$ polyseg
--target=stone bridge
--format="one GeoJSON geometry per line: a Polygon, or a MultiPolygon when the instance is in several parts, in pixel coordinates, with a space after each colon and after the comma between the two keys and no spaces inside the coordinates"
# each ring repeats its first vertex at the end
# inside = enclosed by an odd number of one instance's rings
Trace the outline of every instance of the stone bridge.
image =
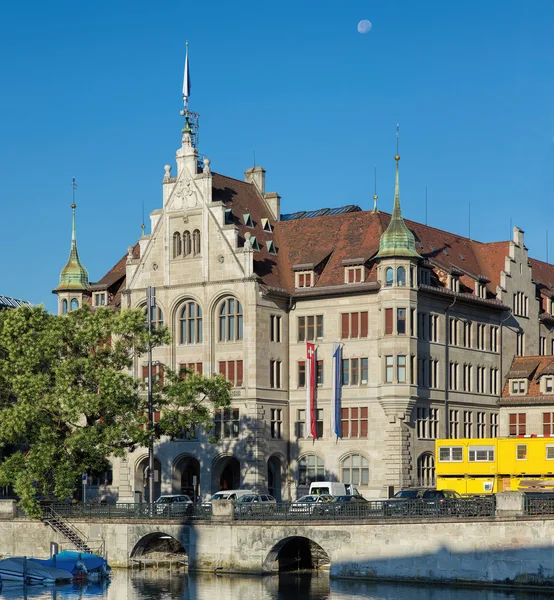
{"type": "MultiPolygon", "coordinates": [[[[95,522],[91,520],[72,522],[90,540],[104,540],[111,566],[128,567],[149,548],[162,540],[176,548],[185,549],[191,570],[263,574],[293,567],[304,568],[328,568],[332,576],[418,580],[453,581],[550,586],[554,586],[554,518],[506,515],[465,521],[454,518],[370,521],[254,522],[233,521],[231,507],[214,516],[214,520],[189,523],[167,520],[95,522]]],[[[65,543],[58,534],[43,523],[4,515],[0,523],[0,555],[48,556],[50,542],[65,543]]]]}

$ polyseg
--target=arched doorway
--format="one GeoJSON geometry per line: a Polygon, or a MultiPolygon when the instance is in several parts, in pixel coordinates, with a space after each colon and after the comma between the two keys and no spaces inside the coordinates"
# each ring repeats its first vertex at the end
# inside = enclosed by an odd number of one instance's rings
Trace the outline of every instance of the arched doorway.
{"type": "Polygon", "coordinates": [[[274,497],[279,502],[281,502],[281,489],[282,485],[281,480],[281,461],[277,455],[274,455],[269,458],[267,466],[268,482],[268,493],[274,497]]]}
{"type": "Polygon", "coordinates": [[[308,538],[297,536],[293,536],[282,540],[272,548],[264,562],[264,570],[275,572],[310,570],[314,570],[330,566],[330,558],[327,552],[318,544],[308,538]]]}
{"type": "MultiPolygon", "coordinates": [[[[139,491],[141,495],[140,500],[143,502],[149,502],[150,498],[150,491],[148,472],[149,461],[148,457],[144,457],[137,465],[135,472],[135,494],[139,491]]],[[[156,457],[154,463],[154,501],[161,495],[161,463],[156,457]]]]}
{"type": "Polygon", "coordinates": [[[429,452],[425,452],[419,456],[417,463],[418,483],[419,486],[428,487],[433,487],[435,484],[435,460],[433,454],[429,452]]]}
{"type": "Polygon", "coordinates": [[[179,494],[179,493],[186,494],[196,502],[200,496],[200,463],[195,457],[188,455],[179,456],[174,464],[173,475],[173,492],[179,494]]]}
{"type": "Polygon", "coordinates": [[[185,549],[181,542],[172,536],[163,532],[156,532],[146,535],[137,542],[131,552],[130,558],[145,558],[155,553],[159,556],[161,552],[169,560],[174,560],[185,556],[185,549]]]}
{"type": "Polygon", "coordinates": [[[230,456],[223,456],[216,460],[213,467],[212,474],[212,493],[222,490],[235,489],[240,488],[240,463],[237,458],[230,456]]]}

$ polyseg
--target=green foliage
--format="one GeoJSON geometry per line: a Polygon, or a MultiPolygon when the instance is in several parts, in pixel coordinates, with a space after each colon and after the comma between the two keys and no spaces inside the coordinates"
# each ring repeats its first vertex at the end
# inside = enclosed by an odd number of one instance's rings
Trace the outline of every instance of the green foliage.
{"type": "Polygon", "coordinates": [[[64,500],[74,494],[82,473],[104,472],[110,456],[121,456],[139,446],[147,446],[150,437],[177,436],[183,428],[210,429],[213,409],[230,405],[230,384],[220,376],[208,377],[193,373],[182,379],[175,373],[167,373],[165,387],[154,392],[155,409],[162,411],[162,418],[154,429],[149,430],[147,395],[131,373],[135,358],[146,352],[149,340],[153,345],[169,342],[168,330],[160,329],[149,336],[142,310],[114,311],[108,308],[75,310],[65,316],[53,316],[40,307],[22,308],[0,312],[0,450],[4,456],[0,466],[0,485],[12,485],[27,513],[39,516],[39,498],[64,500]]]}

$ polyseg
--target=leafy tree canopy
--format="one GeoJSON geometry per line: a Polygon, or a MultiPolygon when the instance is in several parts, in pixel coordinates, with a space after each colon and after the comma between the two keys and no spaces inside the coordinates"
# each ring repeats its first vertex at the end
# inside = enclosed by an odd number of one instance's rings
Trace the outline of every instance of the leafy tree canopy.
{"type": "Polygon", "coordinates": [[[160,329],[148,335],[143,311],[137,309],[116,312],[108,308],[90,309],[86,307],[62,316],[51,315],[39,307],[0,311],[0,450],[4,457],[0,464],[0,485],[12,485],[27,513],[39,516],[39,498],[66,499],[74,493],[82,473],[95,473],[105,471],[110,456],[121,456],[138,446],[148,446],[150,437],[176,436],[185,428],[196,427],[207,431],[211,428],[213,411],[230,405],[230,383],[220,376],[207,377],[197,373],[179,374],[166,370],[165,387],[156,387],[154,394],[155,409],[161,412],[161,419],[154,429],[149,430],[147,394],[131,373],[134,361],[146,352],[149,341],[154,345],[169,342],[168,330],[160,329]]]}

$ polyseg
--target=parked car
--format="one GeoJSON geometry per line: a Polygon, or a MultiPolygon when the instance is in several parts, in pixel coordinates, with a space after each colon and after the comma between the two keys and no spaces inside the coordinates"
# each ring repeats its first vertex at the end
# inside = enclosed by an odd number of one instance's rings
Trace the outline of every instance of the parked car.
{"type": "Polygon", "coordinates": [[[457,514],[459,506],[458,500],[461,500],[461,495],[457,492],[453,490],[439,490],[432,488],[412,488],[398,491],[392,499],[385,501],[384,506],[384,511],[386,515],[392,515],[396,514],[407,515],[421,515],[442,513],[457,514]]]}
{"type": "Polygon", "coordinates": [[[237,500],[234,508],[235,514],[254,514],[258,513],[269,512],[276,507],[276,500],[273,496],[266,494],[253,494],[249,495],[244,495],[237,500]]]}
{"type": "Polygon", "coordinates": [[[357,495],[352,495],[338,496],[333,498],[332,501],[325,506],[325,511],[330,514],[356,517],[359,516],[363,516],[371,511],[372,503],[359,494],[357,495]]]}
{"type": "Polygon", "coordinates": [[[236,501],[242,497],[248,495],[254,494],[253,490],[239,489],[234,490],[222,490],[216,493],[207,501],[202,504],[209,504],[215,500],[231,500],[236,501]]]}
{"type": "Polygon", "coordinates": [[[323,515],[324,513],[324,506],[333,501],[333,496],[326,494],[321,495],[304,495],[290,505],[290,511],[291,515],[295,515],[300,517],[304,515],[318,514],[323,515]]]}
{"type": "Polygon", "coordinates": [[[320,495],[327,494],[333,496],[360,495],[357,490],[352,484],[346,484],[338,482],[331,482],[322,481],[318,482],[311,482],[308,495],[320,495]]]}
{"type": "Polygon", "coordinates": [[[191,513],[193,508],[194,504],[188,495],[181,494],[179,495],[161,495],[155,502],[155,512],[160,515],[164,515],[183,516],[191,513]]]}

